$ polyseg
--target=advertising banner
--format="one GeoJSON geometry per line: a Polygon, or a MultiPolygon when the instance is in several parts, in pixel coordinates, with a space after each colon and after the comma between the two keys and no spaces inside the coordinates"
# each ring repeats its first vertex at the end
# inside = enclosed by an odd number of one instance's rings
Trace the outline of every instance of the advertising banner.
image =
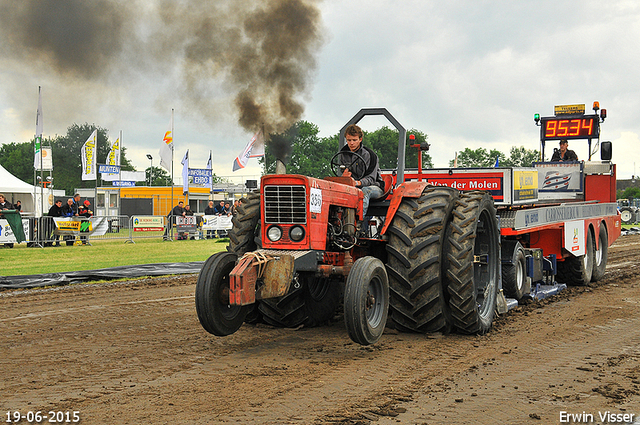
{"type": "Polygon", "coordinates": [[[203,218],[202,227],[203,230],[230,230],[233,226],[232,222],[232,218],[233,217],[229,216],[203,215],[202,220],[203,218]]]}
{"type": "Polygon", "coordinates": [[[75,218],[77,217],[69,218],[61,218],[53,217],[56,227],[55,233],[59,235],[67,235],[100,236],[105,235],[108,229],[108,223],[106,217],[75,218]]]}
{"type": "Polygon", "coordinates": [[[158,231],[162,231],[164,228],[164,217],[158,216],[133,216],[133,232],[158,231]]]}
{"type": "MultiPolygon", "coordinates": [[[[0,220],[0,244],[11,243],[18,243],[9,223],[6,219],[2,218],[0,220]]],[[[30,226],[29,224],[29,220],[23,218],[22,223],[24,230],[25,235],[29,235],[30,226]]]]}
{"type": "Polygon", "coordinates": [[[197,228],[197,220],[195,216],[188,216],[184,217],[180,216],[176,216],[176,227],[179,232],[195,232],[197,228]]]}

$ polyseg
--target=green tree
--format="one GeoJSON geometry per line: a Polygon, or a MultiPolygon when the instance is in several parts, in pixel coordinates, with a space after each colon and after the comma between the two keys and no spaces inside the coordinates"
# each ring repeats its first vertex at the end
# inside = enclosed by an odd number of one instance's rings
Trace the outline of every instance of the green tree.
{"type": "Polygon", "coordinates": [[[144,185],[148,184],[151,173],[151,186],[171,186],[171,177],[166,170],[162,167],[153,167],[148,167],[145,171],[146,179],[146,183],[138,182],[137,181],[137,185],[144,185]]]}
{"type": "Polygon", "coordinates": [[[619,194],[618,199],[631,199],[640,198],[640,188],[636,187],[629,187],[622,191],[621,197],[619,194]]]}
{"type": "Polygon", "coordinates": [[[330,164],[331,157],[337,152],[337,138],[318,138],[319,129],[315,124],[303,120],[297,122],[283,133],[269,135],[269,139],[265,147],[265,157],[260,159],[264,174],[274,174],[276,165],[276,157],[280,158],[287,166],[287,173],[304,175],[312,177],[321,178],[331,175],[330,164]]]}
{"type": "MultiPolygon", "coordinates": [[[[483,148],[479,148],[475,150],[468,148],[464,148],[466,149],[458,153],[458,157],[457,166],[463,168],[487,168],[494,167],[497,158],[499,158],[499,165],[503,164],[506,158],[504,154],[497,150],[493,149],[489,151],[483,148]]],[[[451,168],[454,164],[454,159],[448,163],[451,168]]]]}
{"type": "Polygon", "coordinates": [[[539,161],[539,151],[527,149],[523,146],[519,147],[511,147],[509,158],[500,163],[500,166],[511,167],[531,167],[533,162],[539,161]]]}
{"type": "MultiPolygon", "coordinates": [[[[81,149],[84,144],[93,131],[97,129],[97,154],[96,159],[98,164],[104,164],[110,149],[110,143],[108,140],[108,131],[105,129],[92,124],[87,123],[79,125],[75,123],[67,129],[67,135],[58,137],[52,140],[52,151],[54,167],[53,176],[54,180],[54,184],[57,189],[64,189],[67,195],[71,195],[75,188],[86,188],[95,187],[96,181],[82,181],[81,176],[82,172],[81,149]]],[[[121,150],[121,162],[122,170],[131,172],[134,168],[126,157],[126,147],[121,150]]]]}
{"type": "MultiPolygon", "coordinates": [[[[97,164],[104,164],[110,149],[110,144],[107,137],[107,130],[88,123],[80,125],[74,123],[68,129],[66,135],[43,140],[43,146],[50,145],[52,149],[53,163],[53,169],[52,176],[55,189],[64,189],[67,195],[72,195],[75,188],[95,186],[95,181],[81,181],[81,161],[80,152],[83,145],[94,129],[98,130],[97,164]]],[[[0,146],[0,164],[17,177],[26,182],[33,182],[34,168],[33,170],[34,147],[35,140],[29,142],[19,143],[11,143],[0,146]]],[[[121,149],[121,160],[122,170],[129,171],[135,170],[126,156],[126,148],[121,149]]]]}
{"type": "Polygon", "coordinates": [[[33,184],[34,176],[33,157],[34,159],[34,148],[32,143],[25,142],[23,143],[11,143],[0,146],[0,164],[9,172],[21,180],[28,183],[33,184]]]}
{"type": "MultiPolygon", "coordinates": [[[[381,169],[397,169],[398,159],[398,142],[399,134],[397,130],[384,126],[379,129],[372,132],[365,132],[363,142],[366,146],[371,148],[378,155],[381,169]]],[[[412,129],[407,132],[405,143],[405,168],[418,169],[418,149],[410,146],[413,144],[426,144],[428,136],[424,133],[416,129],[412,129]],[[411,133],[415,136],[415,140],[411,141],[410,137],[411,133]]],[[[431,156],[426,151],[422,151],[422,169],[433,168],[431,156]]]]}

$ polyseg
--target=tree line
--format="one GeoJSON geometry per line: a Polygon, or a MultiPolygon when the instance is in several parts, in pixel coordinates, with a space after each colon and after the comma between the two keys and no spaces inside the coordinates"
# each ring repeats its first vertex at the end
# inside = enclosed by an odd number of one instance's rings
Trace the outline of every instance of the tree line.
{"type": "MultiPolygon", "coordinates": [[[[260,159],[263,174],[272,174],[275,170],[275,150],[272,146],[289,146],[283,159],[287,166],[287,172],[321,178],[332,174],[330,167],[330,160],[339,150],[339,133],[326,137],[319,137],[319,127],[311,122],[300,120],[282,133],[269,135],[264,157],[260,159]]],[[[66,135],[49,138],[43,141],[44,146],[51,145],[54,166],[52,174],[55,189],[64,189],[67,195],[71,195],[76,188],[94,187],[94,181],[81,181],[81,148],[93,131],[97,130],[98,138],[97,163],[104,164],[110,149],[107,130],[89,123],[79,125],[75,123],[68,128],[66,135]]],[[[512,147],[509,156],[499,151],[480,148],[474,150],[467,148],[458,153],[457,167],[492,167],[498,157],[500,166],[528,166],[539,157],[538,150],[529,150],[522,147],[512,147]]],[[[35,140],[29,142],[3,144],[0,148],[0,164],[15,176],[26,182],[33,182],[34,175],[33,162],[35,140]]],[[[384,126],[372,132],[364,131],[364,144],[376,152],[380,160],[380,169],[397,169],[399,135],[397,130],[384,126]]],[[[418,168],[418,149],[411,147],[412,144],[425,144],[428,140],[427,134],[417,129],[407,130],[406,144],[405,169],[418,168]],[[410,141],[409,135],[414,135],[415,139],[410,141]]],[[[138,182],[139,185],[146,185],[149,180],[153,186],[171,185],[171,177],[163,167],[146,167],[147,182],[138,182]]],[[[122,170],[135,171],[126,154],[126,147],[121,149],[121,162],[122,170]]],[[[422,151],[422,168],[433,168],[432,159],[428,152],[422,151]]],[[[214,182],[219,182],[220,178],[214,175],[214,182]]],[[[453,158],[448,166],[454,166],[453,158]]]]}

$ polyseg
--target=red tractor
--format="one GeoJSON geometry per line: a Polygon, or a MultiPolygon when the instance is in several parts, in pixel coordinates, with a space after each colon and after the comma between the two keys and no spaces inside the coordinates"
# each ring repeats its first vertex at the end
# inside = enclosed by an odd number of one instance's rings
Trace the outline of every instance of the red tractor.
{"type": "MultiPolygon", "coordinates": [[[[490,328],[496,311],[505,311],[524,297],[541,297],[559,290],[554,278],[559,266],[569,277],[584,278],[585,269],[603,274],[607,248],[621,232],[615,210],[593,208],[594,201],[587,202],[586,216],[573,216],[572,229],[582,227],[583,232],[576,237],[583,248],[569,253],[559,237],[565,226],[563,204],[554,197],[547,206],[560,208],[556,219],[543,220],[537,225],[539,205],[537,169],[447,169],[422,171],[420,160],[418,169],[404,172],[406,129],[385,109],[362,109],[341,129],[340,142],[343,147],[345,129],[368,115],[383,115],[399,130],[398,169],[383,173],[385,192],[381,198],[370,202],[367,222],[363,216],[363,195],[350,177],[341,177],[340,161],[333,157],[332,167],[336,176],[321,179],[298,175],[278,174],[262,176],[259,193],[251,193],[238,209],[229,238],[228,252],[216,253],[206,261],[198,277],[195,299],[198,317],[205,330],[217,336],[231,335],[246,322],[262,321],[278,327],[316,326],[331,318],[342,301],[347,332],[353,341],[364,345],[373,344],[382,337],[389,313],[396,329],[414,332],[448,332],[454,328],[465,333],[486,333],[490,328]],[[593,226],[598,237],[594,243],[593,226]]],[[[615,201],[615,165],[612,172],[597,184],[612,179],[615,201]]],[[[421,152],[429,146],[416,146],[421,152]]]]}
{"type": "Polygon", "coordinates": [[[405,130],[386,109],[363,109],[340,131],[343,146],[345,128],[368,115],[384,115],[399,130],[398,170],[385,175],[385,196],[370,203],[369,214],[384,220],[380,226],[362,222],[362,192],[353,186],[352,179],[341,176],[337,161],[331,160],[336,176],[320,179],[298,175],[276,174],[262,177],[259,194],[251,194],[240,206],[231,231],[228,252],[218,253],[208,259],[199,275],[196,292],[196,306],[200,323],[210,333],[220,336],[233,334],[244,322],[259,319],[276,326],[317,325],[331,318],[343,297],[345,322],[349,335],[354,341],[365,345],[375,343],[382,335],[390,308],[396,328],[420,332],[447,331],[453,326],[468,332],[484,332],[489,329],[493,318],[499,286],[499,230],[491,196],[487,193],[462,194],[453,188],[432,186],[425,181],[404,181],[405,130]],[[445,270],[455,270],[455,282],[444,284],[445,270]],[[446,241],[451,255],[442,256],[446,241]]]}

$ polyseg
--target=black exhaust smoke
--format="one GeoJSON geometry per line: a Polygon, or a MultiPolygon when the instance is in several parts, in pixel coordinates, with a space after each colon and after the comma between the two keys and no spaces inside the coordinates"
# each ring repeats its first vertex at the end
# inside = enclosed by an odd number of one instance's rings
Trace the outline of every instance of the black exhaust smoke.
{"type": "MultiPolygon", "coordinates": [[[[269,0],[258,2],[247,0],[216,2],[205,0],[182,2],[171,0],[133,0],[125,2],[114,0],[24,0],[18,1],[0,0],[0,49],[4,59],[23,67],[46,69],[54,72],[61,81],[72,87],[79,81],[93,82],[92,95],[101,96],[95,90],[103,90],[106,97],[113,89],[112,85],[135,84],[136,78],[153,79],[156,75],[174,75],[179,64],[178,85],[173,91],[182,99],[183,107],[212,121],[234,112],[240,125],[252,134],[262,125],[266,134],[282,132],[302,117],[304,109],[303,100],[310,90],[310,85],[317,66],[316,55],[322,44],[321,16],[315,0],[269,0]]],[[[16,99],[23,95],[24,88],[17,81],[14,87],[6,87],[16,99]]],[[[69,96],[67,108],[72,116],[77,106],[77,96],[69,96]]],[[[158,98],[166,102],[166,94],[159,89],[158,98]]]]}

